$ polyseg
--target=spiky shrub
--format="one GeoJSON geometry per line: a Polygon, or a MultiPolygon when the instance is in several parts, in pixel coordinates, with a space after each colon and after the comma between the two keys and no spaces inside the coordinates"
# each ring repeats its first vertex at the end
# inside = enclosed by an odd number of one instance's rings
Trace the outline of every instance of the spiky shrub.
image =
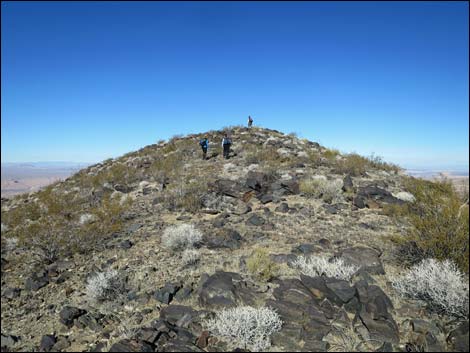
{"type": "Polygon", "coordinates": [[[312,256],[308,257],[300,256],[293,262],[293,266],[298,268],[304,274],[312,277],[324,275],[344,280],[348,280],[359,270],[359,266],[345,264],[343,259],[339,258],[334,258],[330,260],[324,256],[312,256]]]}
{"type": "Polygon", "coordinates": [[[301,181],[299,186],[300,190],[304,194],[309,197],[322,198],[326,202],[330,203],[341,201],[342,191],[341,189],[343,184],[341,180],[327,180],[319,178],[314,178],[312,179],[305,179],[301,181]]]}
{"type": "Polygon", "coordinates": [[[413,178],[407,178],[404,183],[407,191],[414,195],[416,201],[399,206],[389,206],[386,211],[400,221],[406,221],[409,225],[407,234],[403,236],[397,236],[392,239],[397,243],[397,256],[411,265],[415,264],[426,258],[434,258],[440,260],[449,259],[456,263],[461,271],[468,273],[469,261],[469,210],[468,205],[462,202],[450,183],[446,181],[436,182],[413,178]]]}
{"type": "Polygon", "coordinates": [[[113,300],[117,298],[121,295],[124,290],[124,283],[118,271],[113,269],[102,272],[99,272],[89,278],[86,287],[86,292],[88,297],[93,301],[109,301],[113,300]]]}
{"type": "Polygon", "coordinates": [[[225,309],[216,313],[216,317],[205,322],[206,327],[215,334],[228,341],[232,342],[236,345],[242,348],[247,348],[253,351],[263,351],[271,346],[270,336],[281,329],[283,323],[276,311],[270,308],[255,308],[247,306],[225,309]]]}
{"type": "Polygon", "coordinates": [[[273,278],[278,274],[279,270],[279,266],[270,259],[268,251],[262,248],[259,248],[254,250],[250,257],[246,261],[247,270],[254,276],[262,280],[267,281],[273,278]]]}
{"type": "Polygon", "coordinates": [[[422,300],[426,302],[432,310],[443,313],[460,317],[467,317],[469,308],[469,288],[468,281],[453,262],[446,260],[441,262],[434,259],[425,259],[420,263],[412,267],[408,272],[401,276],[392,280],[393,287],[402,295],[408,297],[422,300]]]}
{"type": "Polygon", "coordinates": [[[194,249],[187,249],[182,253],[181,260],[182,258],[182,263],[185,267],[186,266],[194,265],[198,263],[200,259],[200,253],[198,250],[194,249]]]}
{"type": "Polygon", "coordinates": [[[171,226],[166,228],[162,236],[162,242],[163,246],[173,251],[186,249],[194,247],[194,245],[201,241],[202,237],[202,233],[198,230],[191,224],[182,224],[180,225],[171,226]]]}

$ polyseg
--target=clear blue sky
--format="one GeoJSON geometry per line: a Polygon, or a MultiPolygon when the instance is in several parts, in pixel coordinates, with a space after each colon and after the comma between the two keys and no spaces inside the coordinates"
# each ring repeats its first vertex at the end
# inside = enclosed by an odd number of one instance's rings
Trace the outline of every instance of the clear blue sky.
{"type": "Polygon", "coordinates": [[[229,125],[245,124],[249,113],[254,119],[254,124],[289,132],[347,152],[375,153],[404,166],[468,165],[469,130],[469,4],[464,2],[188,2],[5,2],[1,3],[1,89],[1,162],[54,161],[94,162],[124,154],[173,135],[207,131],[229,125]]]}

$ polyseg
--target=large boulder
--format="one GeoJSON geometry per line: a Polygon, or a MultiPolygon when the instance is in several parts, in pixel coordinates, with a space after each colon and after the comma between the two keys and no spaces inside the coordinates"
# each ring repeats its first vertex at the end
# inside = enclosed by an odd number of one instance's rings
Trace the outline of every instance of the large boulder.
{"type": "Polygon", "coordinates": [[[242,240],[241,236],[236,230],[224,228],[218,231],[214,234],[204,236],[204,241],[208,248],[212,249],[221,248],[228,248],[233,250],[240,248],[242,240]]]}
{"type": "Polygon", "coordinates": [[[336,254],[336,257],[344,259],[345,264],[357,266],[359,267],[359,271],[363,271],[367,272],[371,274],[385,274],[384,268],[380,259],[381,253],[374,249],[367,247],[358,246],[356,247],[348,248],[336,254]]]}
{"type": "Polygon", "coordinates": [[[359,281],[355,286],[358,295],[359,303],[358,309],[356,317],[356,322],[361,323],[367,331],[368,339],[397,344],[400,340],[398,326],[389,311],[389,309],[393,309],[393,304],[386,294],[382,291],[380,287],[373,285],[369,286],[366,281],[359,281]]]}
{"type": "Polygon", "coordinates": [[[232,307],[236,305],[237,298],[236,295],[236,290],[233,281],[234,276],[230,273],[224,272],[217,272],[206,279],[198,289],[199,301],[202,306],[209,308],[232,307]]]}

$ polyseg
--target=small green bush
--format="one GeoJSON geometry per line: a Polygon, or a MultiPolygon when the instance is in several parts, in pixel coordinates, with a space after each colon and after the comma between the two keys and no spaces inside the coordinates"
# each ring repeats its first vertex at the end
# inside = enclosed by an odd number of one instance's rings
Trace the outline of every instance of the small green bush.
{"type": "Polygon", "coordinates": [[[397,218],[406,220],[411,228],[405,236],[396,236],[392,239],[398,244],[398,256],[410,264],[415,264],[426,258],[432,258],[440,260],[450,259],[457,264],[461,270],[468,273],[469,259],[469,209],[467,204],[463,203],[449,182],[445,181],[435,182],[409,177],[405,182],[406,190],[414,195],[416,201],[400,206],[390,206],[386,209],[387,213],[397,218]]]}
{"type": "Polygon", "coordinates": [[[272,279],[279,274],[279,265],[273,262],[269,256],[269,254],[266,249],[260,248],[256,248],[246,262],[247,269],[253,276],[258,278],[264,281],[268,281],[272,279]]]}

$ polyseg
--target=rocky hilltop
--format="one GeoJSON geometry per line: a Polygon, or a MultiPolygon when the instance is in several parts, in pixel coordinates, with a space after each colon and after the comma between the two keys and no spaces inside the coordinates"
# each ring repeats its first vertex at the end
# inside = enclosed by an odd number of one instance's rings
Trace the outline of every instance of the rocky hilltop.
{"type": "Polygon", "coordinates": [[[365,158],[354,154],[344,155],[313,142],[270,129],[231,127],[224,130],[173,138],[89,167],[41,191],[2,200],[2,269],[1,344],[4,351],[244,351],[261,349],[275,351],[468,351],[468,307],[455,311],[437,310],[424,300],[403,295],[394,283],[409,269],[409,264],[397,254],[398,244],[394,239],[407,233],[411,225],[392,216],[388,210],[414,203],[415,197],[406,187],[406,178],[399,169],[376,158],[365,158]],[[256,337],[239,338],[257,333],[260,326],[248,326],[244,331],[236,325],[250,324],[250,314],[240,321],[221,322],[224,308],[271,308],[267,331],[256,337]],[[233,143],[229,159],[222,159],[220,142],[226,130],[230,133],[233,143]],[[197,141],[204,136],[209,139],[208,159],[204,160],[197,141]]]}

